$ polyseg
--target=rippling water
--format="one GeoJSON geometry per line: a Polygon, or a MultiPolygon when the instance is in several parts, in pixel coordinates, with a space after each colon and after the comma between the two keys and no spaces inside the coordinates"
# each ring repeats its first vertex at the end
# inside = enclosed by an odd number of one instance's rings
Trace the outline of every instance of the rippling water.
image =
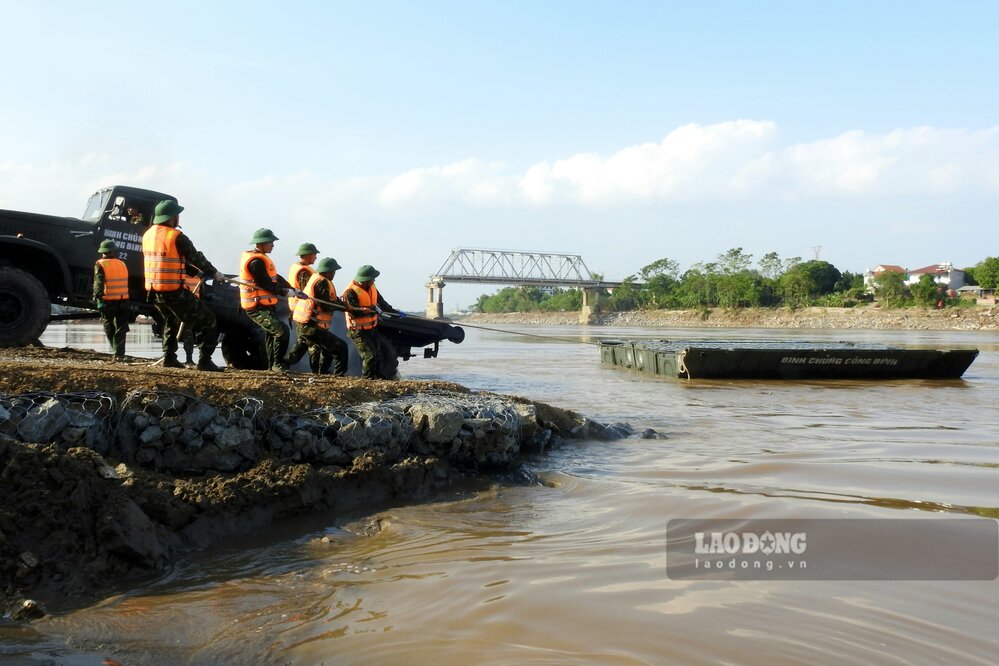
{"type": "Polygon", "coordinates": [[[459,489],[428,504],[378,508],[354,517],[311,516],[186,559],[161,579],[92,607],[39,621],[33,630],[5,636],[9,658],[42,660],[49,654],[63,663],[96,663],[104,656],[131,663],[538,663],[649,664],[674,663],[996,663],[999,582],[726,581],[672,580],[666,576],[666,522],[672,518],[888,518],[999,515],[999,341],[993,333],[809,331],[508,328],[574,340],[550,341],[472,329],[461,346],[444,344],[438,360],[415,359],[401,366],[405,377],[452,380],[480,389],[531,397],[605,420],[662,430],[670,439],[575,443],[529,463],[547,483],[538,487],[496,486],[482,493],[459,489]],[[598,337],[848,340],[907,346],[976,347],[983,351],[961,381],[817,382],[671,381],[600,365],[596,348],[576,342],[598,337]]]}

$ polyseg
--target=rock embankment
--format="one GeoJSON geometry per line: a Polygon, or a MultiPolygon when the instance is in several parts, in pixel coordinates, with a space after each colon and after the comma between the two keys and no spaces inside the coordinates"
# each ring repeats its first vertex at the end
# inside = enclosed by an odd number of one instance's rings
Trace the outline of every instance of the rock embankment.
{"type": "Polygon", "coordinates": [[[551,406],[510,397],[478,393],[444,382],[370,382],[358,379],[233,372],[206,377],[193,371],[156,368],[143,364],[107,365],[101,355],[67,350],[0,350],[0,370],[7,380],[0,398],[0,608],[24,618],[39,610],[23,603],[23,596],[86,598],[161,569],[182,551],[212,543],[232,533],[262,527],[281,517],[318,510],[351,511],[376,501],[418,499],[459,479],[481,479],[483,473],[515,469],[524,453],[545,451],[565,438],[612,439],[632,434],[626,425],[606,426],[551,406]]]}
{"type": "MultiPolygon", "coordinates": [[[[882,309],[877,307],[777,309],[760,308],[693,310],[647,310],[607,313],[593,315],[588,325],[604,326],[682,328],[763,328],[818,329],[951,330],[999,330],[999,307],[978,307],[970,308],[951,308],[940,310],[917,309],[882,309]]],[[[464,318],[462,322],[487,324],[494,323],[544,325],[580,325],[579,314],[574,312],[473,314],[464,318]]]]}

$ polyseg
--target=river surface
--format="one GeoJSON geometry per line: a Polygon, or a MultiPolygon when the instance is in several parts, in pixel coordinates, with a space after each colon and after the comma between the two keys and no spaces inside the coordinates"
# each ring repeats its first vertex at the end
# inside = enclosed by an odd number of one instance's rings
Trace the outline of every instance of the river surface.
{"type": "MultiPolygon", "coordinates": [[[[574,442],[528,462],[545,485],[523,486],[498,483],[485,490],[456,489],[415,506],[377,507],[352,517],[312,516],[184,559],[159,579],[92,606],[39,621],[31,629],[0,636],[1,660],[95,665],[108,656],[124,664],[523,664],[788,664],[995,664],[999,653],[999,581],[677,580],[667,577],[667,520],[678,518],[773,519],[998,517],[999,507],[999,338],[993,333],[910,331],[809,331],[495,327],[565,339],[550,340],[468,328],[464,344],[442,343],[440,358],[400,364],[406,378],[451,380],[478,389],[530,397],[607,422],[621,421],[667,434],[669,438],[574,442]],[[858,341],[904,346],[975,347],[982,352],[961,381],[853,382],[680,381],[659,378],[601,365],[593,340],[599,337],[858,341]],[[375,519],[382,529],[364,530],[375,519]]],[[[104,349],[97,327],[52,327],[45,342],[104,349]]],[[[155,342],[137,339],[130,351],[155,356],[155,342]]]]}

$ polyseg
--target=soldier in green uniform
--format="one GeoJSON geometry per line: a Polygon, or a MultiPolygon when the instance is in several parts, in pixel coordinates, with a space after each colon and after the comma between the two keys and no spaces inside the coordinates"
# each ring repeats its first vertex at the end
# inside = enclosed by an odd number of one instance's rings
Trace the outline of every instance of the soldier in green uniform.
{"type": "Polygon", "coordinates": [[[145,217],[134,204],[129,204],[126,209],[128,219],[131,224],[141,225],[145,224],[145,217]]]}
{"type": "Polygon", "coordinates": [[[316,268],[316,275],[311,276],[302,290],[307,298],[298,299],[293,319],[295,323],[298,342],[288,355],[287,366],[294,366],[308,350],[311,358],[314,349],[318,352],[317,363],[312,365],[312,371],[317,374],[328,374],[332,366],[334,376],[342,376],[347,372],[348,352],[346,342],[335,336],[329,329],[336,308],[329,303],[339,304],[340,300],[332,281],[336,271],[341,268],[335,259],[328,257],[319,261],[316,268]]]}
{"type": "Polygon", "coordinates": [[[219,335],[214,314],[184,286],[185,274],[200,274],[202,278],[223,281],[225,277],[193,244],[188,237],[179,230],[179,215],[185,209],[173,200],[165,200],[156,205],[153,223],[143,235],[142,247],[144,258],[146,287],[149,300],[154,303],[163,321],[163,367],[183,368],[177,357],[179,329],[182,325],[193,332],[195,345],[201,350],[196,368],[203,371],[222,371],[211,359],[218,342],[219,335]]]}
{"type": "Polygon", "coordinates": [[[102,256],[95,264],[93,280],[93,297],[98,309],[105,333],[112,349],[112,362],[123,362],[125,354],[125,342],[131,316],[131,309],[129,301],[127,266],[117,256],[117,246],[111,239],[106,239],[100,243],[98,251],[102,256]]]}
{"type": "MultiPolygon", "coordinates": [[[[315,271],[312,267],[318,256],[319,251],[315,244],[307,242],[300,245],[296,253],[299,259],[290,266],[288,274],[288,280],[296,290],[303,291],[315,271]]],[[[314,374],[320,371],[320,365],[321,348],[312,345],[308,351],[311,370],[314,374]]],[[[290,295],[288,299],[289,313],[289,325],[295,326],[293,319],[297,304],[297,298],[290,295]]]]}
{"type": "Polygon", "coordinates": [[[347,307],[346,314],[349,334],[362,360],[362,376],[371,379],[395,379],[398,375],[398,358],[394,347],[378,330],[378,317],[383,311],[391,313],[401,318],[407,316],[404,312],[397,310],[387,303],[375,287],[374,280],[381,273],[369,264],[360,267],[354,279],[344,291],[341,297],[347,307]]]}
{"type": "Polygon", "coordinates": [[[262,228],[256,231],[249,242],[256,247],[243,253],[241,260],[240,285],[241,305],[251,320],[265,331],[265,346],[270,371],[287,372],[286,354],[289,342],[290,332],[287,324],[278,318],[276,311],[279,296],[284,296],[293,290],[300,299],[304,294],[295,290],[289,282],[277,273],[274,263],[268,256],[273,250],[275,241],[279,240],[270,229],[262,228]]]}

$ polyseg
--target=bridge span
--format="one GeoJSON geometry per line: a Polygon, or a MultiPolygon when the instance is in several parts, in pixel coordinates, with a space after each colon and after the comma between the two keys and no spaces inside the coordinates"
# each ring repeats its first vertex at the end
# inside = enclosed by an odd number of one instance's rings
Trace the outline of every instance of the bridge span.
{"type": "Polygon", "coordinates": [[[580,255],[541,252],[486,249],[454,248],[449,257],[427,283],[428,297],[426,316],[430,318],[443,318],[443,288],[449,282],[571,288],[583,290],[583,315],[588,317],[594,297],[602,290],[610,290],[621,285],[621,281],[608,281],[593,275],[580,255]]]}

